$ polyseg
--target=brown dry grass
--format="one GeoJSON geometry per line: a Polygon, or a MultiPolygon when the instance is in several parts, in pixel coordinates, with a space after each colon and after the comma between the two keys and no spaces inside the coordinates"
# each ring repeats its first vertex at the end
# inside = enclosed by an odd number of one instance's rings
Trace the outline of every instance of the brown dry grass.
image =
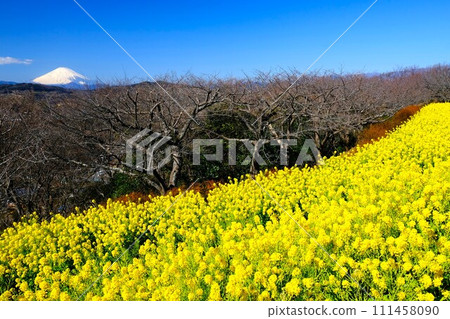
{"type": "MultiPolygon", "coordinates": [[[[149,201],[154,197],[161,195],[156,193],[151,193],[147,194],[139,192],[134,192],[127,194],[114,199],[114,201],[124,203],[132,202],[139,203],[149,201]]],[[[197,183],[192,186],[190,190],[200,193],[205,197],[211,190],[215,188],[218,182],[213,180],[207,180],[200,183],[197,183]]],[[[185,191],[188,186],[181,186],[179,187],[170,189],[167,193],[173,196],[175,196],[185,191]]]]}
{"type": "Polygon", "coordinates": [[[376,141],[385,136],[390,132],[400,125],[404,123],[420,110],[422,106],[418,105],[410,105],[400,110],[396,113],[390,118],[383,122],[371,124],[359,134],[357,144],[359,146],[376,141]]]}

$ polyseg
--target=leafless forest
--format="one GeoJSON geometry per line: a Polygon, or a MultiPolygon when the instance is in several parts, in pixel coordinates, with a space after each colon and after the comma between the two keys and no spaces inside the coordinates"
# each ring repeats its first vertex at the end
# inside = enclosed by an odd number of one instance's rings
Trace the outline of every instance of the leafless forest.
{"type": "MultiPolygon", "coordinates": [[[[259,165],[256,157],[240,144],[238,163],[248,156],[252,158],[247,165],[230,165],[226,162],[202,162],[201,166],[192,165],[192,140],[200,138],[219,138],[224,140],[226,149],[230,141],[244,141],[294,139],[298,140],[313,139],[323,157],[351,149],[355,144],[358,133],[367,125],[385,120],[407,105],[450,100],[450,66],[440,65],[425,69],[406,69],[379,75],[349,74],[311,74],[304,76],[295,71],[272,74],[261,73],[244,79],[201,78],[190,75],[176,78],[164,77],[158,80],[158,84],[146,82],[132,85],[124,84],[101,86],[93,90],[62,90],[48,91],[1,89],[0,141],[0,229],[34,211],[42,218],[48,218],[52,212],[66,214],[72,212],[75,206],[87,207],[92,199],[100,201],[134,191],[164,193],[176,186],[187,185],[198,177],[202,180],[224,180],[278,165],[273,164],[259,165]],[[125,166],[125,141],[144,128],[170,136],[170,164],[154,171],[152,175],[125,166]]],[[[262,146],[261,153],[268,163],[276,163],[280,150],[270,144],[262,146]]]]}

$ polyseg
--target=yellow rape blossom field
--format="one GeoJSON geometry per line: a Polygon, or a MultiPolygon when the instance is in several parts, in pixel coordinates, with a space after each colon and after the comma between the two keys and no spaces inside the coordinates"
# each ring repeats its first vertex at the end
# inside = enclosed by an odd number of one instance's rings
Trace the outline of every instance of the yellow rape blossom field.
{"type": "Polygon", "coordinates": [[[175,196],[162,196],[140,203],[125,203],[113,202],[65,217],[56,215],[49,221],[38,222],[34,216],[3,231],[0,237],[0,292],[2,300],[372,300],[450,300],[450,103],[435,103],[425,107],[409,121],[384,138],[354,152],[326,159],[324,165],[313,168],[292,168],[231,181],[224,185],[219,185],[205,197],[192,191],[175,196]]]}

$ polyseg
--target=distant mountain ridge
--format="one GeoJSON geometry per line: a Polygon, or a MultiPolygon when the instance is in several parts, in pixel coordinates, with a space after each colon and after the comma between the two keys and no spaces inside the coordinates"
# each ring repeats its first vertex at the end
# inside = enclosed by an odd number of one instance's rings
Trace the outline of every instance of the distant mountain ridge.
{"type": "Polygon", "coordinates": [[[62,87],[45,85],[33,83],[20,83],[6,84],[2,84],[0,81],[0,94],[8,94],[14,92],[23,91],[46,92],[53,92],[66,93],[70,92],[70,90],[62,87]]]}

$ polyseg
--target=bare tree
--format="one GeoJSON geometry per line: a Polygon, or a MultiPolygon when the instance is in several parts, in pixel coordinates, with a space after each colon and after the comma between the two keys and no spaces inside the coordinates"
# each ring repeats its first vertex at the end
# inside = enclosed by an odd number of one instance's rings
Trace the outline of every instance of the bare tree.
{"type": "Polygon", "coordinates": [[[432,98],[438,101],[450,101],[450,66],[446,65],[437,65],[426,71],[425,75],[425,79],[426,87],[432,94],[432,98]]]}
{"type": "Polygon", "coordinates": [[[189,135],[193,127],[202,125],[202,115],[205,110],[223,100],[220,91],[220,87],[215,80],[205,80],[191,76],[169,81],[166,79],[159,81],[159,85],[147,82],[136,85],[128,85],[100,88],[94,91],[83,91],[73,99],[66,101],[64,107],[60,107],[47,103],[53,117],[64,131],[70,134],[70,142],[78,145],[81,154],[65,154],[61,156],[68,162],[91,168],[95,171],[99,169],[108,170],[111,174],[118,172],[133,175],[139,174],[151,185],[162,193],[175,186],[182,168],[183,154],[188,144],[189,135]],[[152,132],[157,132],[169,137],[171,164],[169,172],[155,167],[149,176],[125,166],[125,141],[144,129],[148,129],[152,132]]]}

